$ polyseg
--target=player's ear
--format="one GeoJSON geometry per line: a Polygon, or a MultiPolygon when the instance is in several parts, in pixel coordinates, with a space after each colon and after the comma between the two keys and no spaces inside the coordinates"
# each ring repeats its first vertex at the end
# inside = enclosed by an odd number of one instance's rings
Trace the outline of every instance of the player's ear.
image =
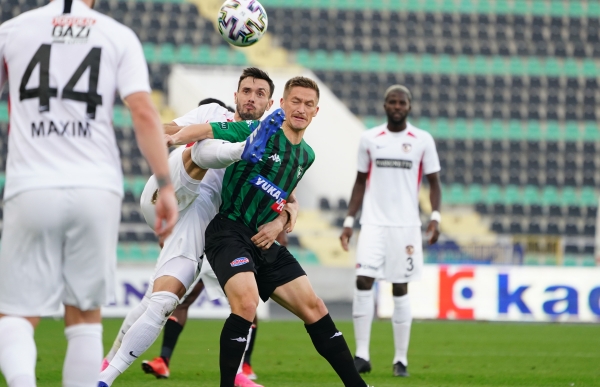
{"type": "Polygon", "coordinates": [[[284,100],[283,96],[280,100],[280,107],[283,108],[284,106],[284,100]]]}
{"type": "Polygon", "coordinates": [[[315,109],[313,116],[314,117],[316,117],[318,112],[319,112],[319,108],[320,109],[318,105],[315,109]]]}
{"type": "Polygon", "coordinates": [[[273,99],[270,99],[267,105],[267,109],[266,109],[267,111],[270,110],[273,105],[274,101],[273,99]]]}
{"type": "Polygon", "coordinates": [[[236,105],[238,104],[237,95],[239,93],[235,92],[234,93],[234,101],[236,105]]]}

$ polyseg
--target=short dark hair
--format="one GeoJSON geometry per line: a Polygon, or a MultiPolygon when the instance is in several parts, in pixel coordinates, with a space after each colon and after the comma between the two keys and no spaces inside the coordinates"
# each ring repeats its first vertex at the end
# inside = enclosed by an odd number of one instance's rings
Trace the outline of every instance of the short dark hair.
{"type": "Polygon", "coordinates": [[[302,87],[310,89],[315,90],[317,95],[317,99],[321,98],[320,97],[320,91],[318,86],[316,82],[309,78],[301,76],[296,77],[292,78],[286,82],[284,89],[284,97],[288,94],[293,87],[302,87]]]}
{"type": "Polygon", "coordinates": [[[250,67],[244,69],[239,79],[238,86],[238,91],[243,80],[250,77],[252,78],[265,80],[268,84],[270,89],[269,98],[272,98],[275,88],[274,82],[273,81],[266,72],[259,69],[255,67],[250,67]]]}
{"type": "Polygon", "coordinates": [[[213,98],[207,98],[202,100],[201,100],[198,105],[199,106],[200,106],[213,103],[217,104],[233,113],[235,112],[235,110],[229,106],[228,106],[223,102],[220,100],[213,98]]]}

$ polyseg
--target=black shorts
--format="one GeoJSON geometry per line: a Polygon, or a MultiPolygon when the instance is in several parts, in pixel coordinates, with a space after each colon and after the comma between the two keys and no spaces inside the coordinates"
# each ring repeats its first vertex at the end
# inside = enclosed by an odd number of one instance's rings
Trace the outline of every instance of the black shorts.
{"type": "Polygon", "coordinates": [[[218,214],[207,227],[205,234],[205,251],[207,258],[215,273],[223,290],[228,280],[237,273],[254,271],[260,297],[263,301],[267,301],[276,288],[306,274],[298,262],[284,246],[274,243],[268,250],[264,251],[255,246],[251,239],[256,234],[251,229],[240,223],[229,219],[218,214]]]}

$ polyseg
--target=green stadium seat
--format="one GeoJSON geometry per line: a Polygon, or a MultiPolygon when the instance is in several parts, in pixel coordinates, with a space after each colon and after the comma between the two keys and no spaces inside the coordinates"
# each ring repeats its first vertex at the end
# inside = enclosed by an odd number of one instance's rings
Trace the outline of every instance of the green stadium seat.
{"type": "Polygon", "coordinates": [[[581,137],[581,135],[579,131],[578,122],[568,121],[565,126],[565,139],[569,141],[578,141],[581,137]]]}
{"type": "Polygon", "coordinates": [[[447,198],[444,200],[449,204],[459,204],[464,202],[464,186],[463,186],[459,184],[452,184],[449,188],[443,195],[443,197],[447,198]]]}
{"type": "Polygon", "coordinates": [[[576,205],[579,203],[579,199],[577,194],[574,188],[572,187],[564,187],[562,191],[561,199],[561,203],[567,205],[576,205]]]}
{"type": "Polygon", "coordinates": [[[539,193],[537,188],[529,185],[524,188],[523,193],[523,203],[528,205],[535,204],[539,204],[540,200],[539,193]]]}
{"type": "Polygon", "coordinates": [[[482,201],[483,197],[484,197],[483,192],[481,185],[476,184],[472,184],[468,186],[467,193],[465,197],[466,201],[465,202],[469,204],[474,204],[482,201]]]}
{"type": "Polygon", "coordinates": [[[583,187],[581,191],[581,204],[585,206],[597,206],[598,204],[598,197],[595,192],[593,188],[589,187],[583,187]]]}
{"type": "Polygon", "coordinates": [[[485,203],[490,204],[500,203],[504,202],[504,196],[499,186],[495,185],[492,185],[488,186],[484,196],[483,195],[484,201],[485,203]]]}
{"type": "Polygon", "coordinates": [[[587,124],[586,122],[584,129],[583,136],[582,136],[584,141],[596,141],[599,139],[600,135],[600,131],[597,123],[593,122],[588,122],[587,124]]]}
{"type": "Polygon", "coordinates": [[[156,52],[155,47],[153,44],[147,43],[142,44],[144,55],[148,63],[156,62],[156,52]]]}
{"type": "Polygon", "coordinates": [[[191,45],[184,44],[179,47],[176,54],[177,62],[186,63],[195,63],[196,59],[194,51],[191,45]]]}
{"type": "Polygon", "coordinates": [[[168,43],[159,46],[158,49],[157,57],[157,61],[161,62],[162,63],[173,63],[177,60],[176,59],[175,49],[173,45],[168,43]]]}
{"type": "Polygon", "coordinates": [[[559,204],[560,202],[559,196],[558,193],[557,188],[552,186],[546,186],[543,190],[541,201],[544,205],[559,204]]]}
{"type": "Polygon", "coordinates": [[[513,185],[508,185],[510,186],[507,186],[504,192],[504,202],[507,204],[513,204],[521,202],[521,193],[518,187],[513,185]]]}

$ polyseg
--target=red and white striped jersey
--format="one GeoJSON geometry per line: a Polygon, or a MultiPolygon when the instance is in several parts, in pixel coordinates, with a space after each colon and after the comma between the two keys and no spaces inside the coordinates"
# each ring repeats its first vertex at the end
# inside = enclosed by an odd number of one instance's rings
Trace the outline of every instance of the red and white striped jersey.
{"type": "Polygon", "coordinates": [[[418,192],[423,174],[430,174],[440,171],[440,165],[433,137],[427,132],[407,123],[407,128],[400,132],[392,132],[387,129],[387,123],[362,133],[359,145],[358,160],[358,172],[368,173],[367,185],[362,207],[361,224],[398,227],[412,227],[421,225],[418,207],[418,192]]]}
{"type": "Polygon", "coordinates": [[[5,199],[27,190],[43,188],[80,187],[106,189],[122,195],[123,186],[120,158],[112,123],[113,106],[117,90],[123,99],[136,92],[150,92],[147,66],[140,41],[131,29],[91,9],[79,0],[56,0],[43,7],[25,13],[0,25],[0,89],[9,81],[10,123],[5,199]]]}

